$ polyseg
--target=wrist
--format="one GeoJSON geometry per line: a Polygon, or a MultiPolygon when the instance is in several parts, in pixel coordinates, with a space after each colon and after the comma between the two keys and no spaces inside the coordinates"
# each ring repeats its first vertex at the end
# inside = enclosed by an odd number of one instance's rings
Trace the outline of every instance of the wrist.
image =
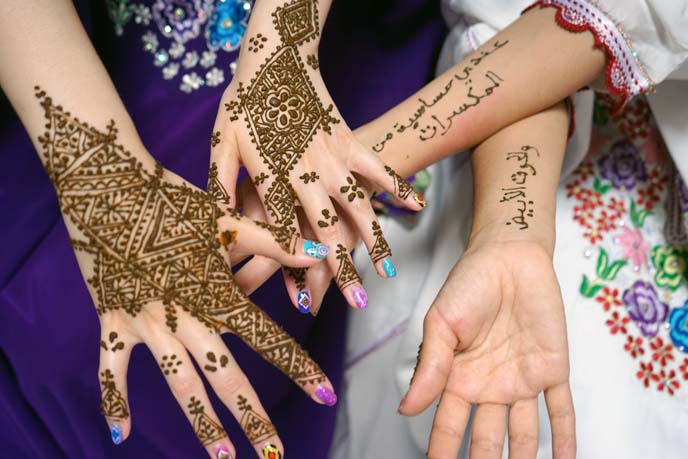
{"type": "Polygon", "coordinates": [[[544,215],[541,211],[536,221],[531,221],[526,230],[512,224],[508,225],[510,217],[501,214],[491,215],[474,215],[468,246],[473,247],[490,243],[527,243],[539,246],[552,258],[555,242],[555,222],[554,213],[544,215]]]}

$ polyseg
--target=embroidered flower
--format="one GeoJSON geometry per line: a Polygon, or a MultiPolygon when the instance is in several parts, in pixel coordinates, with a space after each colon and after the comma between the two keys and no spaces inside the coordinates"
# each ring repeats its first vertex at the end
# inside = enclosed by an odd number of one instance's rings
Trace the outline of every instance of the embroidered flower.
{"type": "Polygon", "coordinates": [[[629,259],[636,269],[642,266],[648,265],[647,253],[651,246],[645,241],[640,230],[637,227],[632,229],[627,226],[621,227],[622,234],[616,236],[616,240],[623,248],[623,254],[624,258],[629,259]]]}
{"type": "Polygon", "coordinates": [[[675,346],[683,352],[688,352],[688,301],[680,308],[674,308],[671,312],[669,320],[670,330],[671,328],[670,337],[675,346]]]}
{"type": "Polygon", "coordinates": [[[682,365],[679,368],[680,372],[681,371],[683,378],[683,379],[688,381],[688,358],[684,358],[682,365]]]}
{"type": "Polygon", "coordinates": [[[651,362],[646,363],[642,362],[640,364],[640,370],[636,373],[637,377],[641,380],[646,388],[649,387],[650,380],[656,381],[660,380],[654,372],[653,366],[651,362]]]}
{"type": "Polygon", "coordinates": [[[610,181],[615,188],[620,189],[632,189],[635,185],[637,181],[643,181],[647,179],[645,167],[637,149],[633,144],[622,141],[619,141],[612,146],[610,152],[598,159],[598,164],[601,176],[610,181]]]}
{"type": "Polygon", "coordinates": [[[666,366],[667,362],[675,360],[672,352],[674,347],[668,343],[665,345],[663,340],[661,337],[657,337],[656,339],[650,342],[650,347],[653,352],[652,357],[653,361],[660,363],[662,367],[666,366]]]}
{"type": "Polygon", "coordinates": [[[612,289],[608,287],[604,287],[601,294],[596,297],[596,301],[602,304],[605,311],[607,311],[613,306],[619,306],[622,304],[618,297],[619,293],[618,289],[612,289]]]}
{"type": "Polygon", "coordinates": [[[637,324],[644,336],[653,337],[657,335],[660,325],[666,320],[668,313],[668,305],[661,301],[653,285],[638,279],[631,288],[626,290],[623,295],[623,300],[625,304],[629,315],[637,324]]]}
{"type": "Polygon", "coordinates": [[[610,327],[610,333],[614,335],[620,332],[626,335],[627,331],[626,326],[630,320],[629,317],[621,317],[617,311],[614,311],[611,316],[611,318],[606,321],[606,325],[610,327]]]}
{"type": "Polygon", "coordinates": [[[176,41],[183,44],[187,41],[196,37],[200,34],[202,24],[207,20],[209,5],[207,1],[201,0],[156,0],[152,7],[152,11],[153,17],[161,32],[165,37],[172,38],[176,41]]]}
{"type": "Polygon", "coordinates": [[[666,287],[672,290],[676,290],[681,283],[686,272],[686,266],[685,254],[680,250],[672,246],[655,246],[652,250],[652,263],[657,270],[654,279],[656,284],[660,287],[666,287]]]}
{"type": "Polygon", "coordinates": [[[668,371],[668,372],[663,369],[656,376],[656,380],[658,383],[656,388],[660,391],[666,389],[669,394],[673,396],[676,389],[679,389],[680,385],[679,381],[676,377],[676,373],[673,369],[668,371]]]}
{"type": "Polygon", "coordinates": [[[639,337],[633,337],[629,335],[627,338],[627,342],[624,346],[624,349],[631,354],[632,357],[635,358],[639,355],[644,355],[645,351],[643,347],[643,339],[639,337]]]}
{"type": "Polygon", "coordinates": [[[266,97],[267,108],[264,113],[264,118],[269,124],[274,125],[278,130],[283,130],[299,124],[303,117],[305,117],[305,110],[303,110],[304,103],[302,98],[295,94],[286,86],[282,86],[275,90],[271,90],[266,97]]]}
{"type": "Polygon", "coordinates": [[[206,32],[206,36],[211,49],[217,49],[221,48],[227,51],[232,51],[238,48],[246,31],[248,17],[251,10],[251,3],[244,0],[221,0],[216,6],[211,16],[206,32]]]}

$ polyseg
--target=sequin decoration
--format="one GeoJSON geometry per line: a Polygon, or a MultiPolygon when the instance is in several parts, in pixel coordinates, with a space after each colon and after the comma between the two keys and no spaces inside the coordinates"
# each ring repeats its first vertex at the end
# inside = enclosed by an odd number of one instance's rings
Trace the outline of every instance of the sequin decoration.
{"type": "Polygon", "coordinates": [[[175,83],[182,92],[191,93],[204,87],[217,87],[230,80],[236,68],[237,52],[245,35],[249,17],[253,7],[253,0],[157,0],[134,3],[129,0],[107,0],[107,9],[117,35],[121,35],[127,30],[140,32],[143,51],[150,54],[154,65],[160,69],[162,78],[175,83]]]}

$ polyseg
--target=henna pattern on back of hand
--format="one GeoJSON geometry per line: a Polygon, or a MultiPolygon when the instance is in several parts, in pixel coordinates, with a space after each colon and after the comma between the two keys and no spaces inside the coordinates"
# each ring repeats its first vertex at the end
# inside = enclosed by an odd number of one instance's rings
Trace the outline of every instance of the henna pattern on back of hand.
{"type": "Polygon", "coordinates": [[[177,316],[180,308],[215,332],[225,326],[302,387],[322,382],[325,378],[321,369],[309,359],[306,352],[243,293],[236,284],[220,249],[217,220],[223,213],[209,194],[183,184],[179,185],[166,181],[160,164],[152,172],[115,141],[117,131],[113,121],[103,133],[73,117],[37,87],[36,89],[47,120],[45,133],[39,137],[45,168],[55,186],[64,217],[77,227],[79,234],[77,247],[93,256],[93,274],[87,280],[95,292],[97,312],[101,315],[111,311],[121,311],[135,317],[150,303],[163,302],[168,327],[174,332],[178,326],[177,316]]]}

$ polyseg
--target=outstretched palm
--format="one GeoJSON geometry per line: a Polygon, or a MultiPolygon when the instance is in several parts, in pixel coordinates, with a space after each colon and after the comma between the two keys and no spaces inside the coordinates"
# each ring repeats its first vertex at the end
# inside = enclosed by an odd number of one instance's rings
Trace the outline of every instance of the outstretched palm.
{"type": "Polygon", "coordinates": [[[544,390],[552,423],[555,457],[575,457],[574,413],[568,384],[569,370],[565,319],[560,291],[549,254],[540,245],[524,242],[497,243],[483,244],[469,249],[452,271],[426,317],[424,327],[424,339],[418,368],[401,409],[404,414],[414,415],[423,410],[442,392],[442,398],[435,416],[428,454],[429,458],[455,458],[460,447],[472,404],[477,404],[471,441],[471,457],[501,457],[505,434],[507,410],[509,419],[510,457],[536,457],[538,422],[537,395],[544,390]]]}

